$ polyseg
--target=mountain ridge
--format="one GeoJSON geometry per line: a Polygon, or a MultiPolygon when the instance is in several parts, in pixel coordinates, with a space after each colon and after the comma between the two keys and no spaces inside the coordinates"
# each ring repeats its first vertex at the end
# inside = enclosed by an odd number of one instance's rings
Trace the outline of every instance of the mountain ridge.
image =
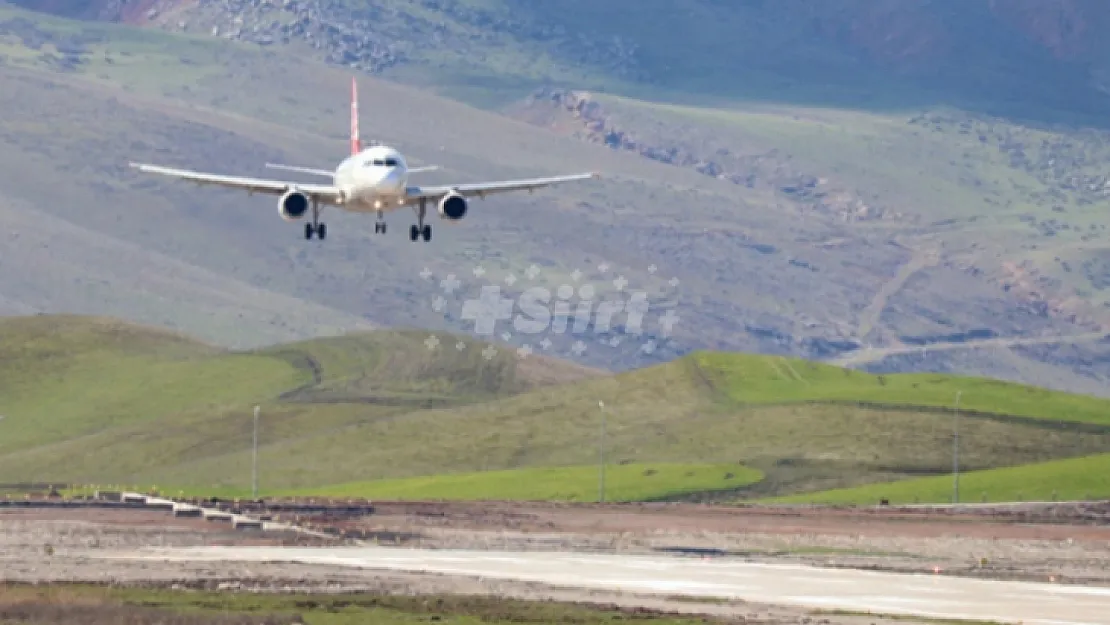
{"type": "MultiPolygon", "coordinates": [[[[470,0],[407,0],[403,2],[328,0],[96,0],[90,3],[62,0],[16,0],[18,6],[59,15],[202,33],[272,45],[290,44],[327,58],[331,63],[406,79],[408,67],[431,75],[418,79],[431,87],[451,69],[469,66],[466,79],[505,80],[504,90],[521,97],[521,78],[572,88],[591,88],[610,81],[651,90],[744,98],[745,89],[756,97],[809,97],[793,83],[809,81],[826,85],[818,93],[830,95],[847,88],[858,92],[853,101],[888,100],[892,94],[874,81],[887,81],[901,90],[924,88],[919,104],[946,91],[970,102],[982,98],[1013,107],[1015,95],[1034,104],[1025,111],[1035,116],[1044,107],[1096,115],[1110,110],[1104,78],[1110,76],[1109,49],[1098,36],[1110,22],[1110,5],[1094,0],[847,0],[833,4],[801,0],[728,2],[685,0],[677,5],[658,3],[640,9],[666,17],[669,31],[657,31],[630,16],[628,5],[571,0],[556,9],[516,0],[475,3],[470,0]],[[523,69],[511,69],[497,53],[497,44],[529,59],[523,69]],[[1055,83],[1054,93],[1040,93],[1039,82],[1048,79],[1055,83]],[[747,79],[728,85],[727,77],[737,71],[747,79]],[[460,61],[457,54],[474,56],[460,61]]],[[[444,89],[465,89],[464,80],[448,81],[444,89]]]]}

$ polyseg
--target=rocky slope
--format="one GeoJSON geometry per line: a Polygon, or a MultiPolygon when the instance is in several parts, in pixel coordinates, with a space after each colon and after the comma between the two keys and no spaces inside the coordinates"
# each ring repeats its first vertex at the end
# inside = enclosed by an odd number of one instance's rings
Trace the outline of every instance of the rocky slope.
{"type": "Polygon", "coordinates": [[[644,0],[602,3],[567,0],[557,6],[523,0],[505,0],[477,5],[459,0],[412,0],[408,2],[318,0],[14,0],[19,6],[72,17],[117,21],[209,34],[267,45],[296,44],[311,47],[332,62],[375,73],[410,64],[454,70],[463,65],[495,78],[508,76],[561,82],[585,75],[660,88],[750,94],[766,92],[758,77],[834,86],[870,89],[869,80],[880,79],[888,91],[920,87],[939,88],[967,97],[1010,100],[1015,94],[1040,104],[1099,112],[1105,104],[1074,99],[1078,95],[1096,97],[1105,90],[1108,48],[1100,34],[1110,22],[1110,4],[1096,0],[847,0],[831,3],[812,0],[689,0],[676,4],[644,0]],[[728,84],[738,71],[748,85],[728,84]],[[1053,89],[1042,89],[1045,79],[1053,83],[1053,89]]]}

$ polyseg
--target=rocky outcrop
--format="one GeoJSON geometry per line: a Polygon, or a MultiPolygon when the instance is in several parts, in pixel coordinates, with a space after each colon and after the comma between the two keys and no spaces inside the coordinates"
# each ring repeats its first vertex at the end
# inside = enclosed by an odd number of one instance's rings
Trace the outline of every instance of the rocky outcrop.
{"type": "MultiPolygon", "coordinates": [[[[372,72],[415,60],[417,47],[463,53],[474,50],[476,60],[493,50],[517,47],[557,63],[563,70],[589,68],[612,77],[650,83],[657,79],[658,67],[645,66],[641,49],[656,45],[648,33],[635,28],[636,20],[622,20],[620,24],[599,23],[587,33],[576,27],[581,18],[551,19],[551,14],[531,9],[525,0],[474,3],[457,0],[416,0],[404,3],[375,0],[354,3],[339,0],[13,0],[21,6],[69,17],[117,21],[205,32],[265,45],[296,40],[322,52],[330,61],[372,72]]],[[[690,0],[691,14],[707,20],[734,10],[744,21],[766,25],[767,49],[790,50],[793,42],[807,47],[826,46],[831,53],[858,56],[895,73],[952,80],[969,67],[968,57],[988,59],[983,66],[994,72],[992,58],[1044,56],[1098,77],[1110,67],[1101,56],[1100,35],[1110,23],[1110,3],[1100,0],[782,0],[760,3],[724,3],[717,0],[690,0]]],[[[635,12],[638,5],[626,0],[612,0],[635,12]]],[[[1020,63],[1008,70],[1000,64],[999,71],[1022,72],[1020,63]]],[[[728,41],[721,41],[720,54],[728,55],[728,41]]],[[[684,23],[681,28],[696,31],[696,24],[684,23]]],[[[789,58],[775,62],[788,66],[789,58]]]]}
{"type": "Polygon", "coordinates": [[[846,221],[910,220],[905,214],[867,200],[857,192],[822,175],[801,170],[787,155],[776,148],[752,155],[724,142],[711,144],[658,137],[644,138],[634,129],[623,127],[605,107],[588,92],[546,88],[536,91],[514,114],[527,121],[549,125],[554,121],[543,115],[536,116],[536,109],[546,110],[571,122],[561,125],[568,134],[584,140],[605,145],[613,149],[634,152],[644,157],[671,165],[693,169],[704,175],[726,181],[750,189],[761,188],[770,189],[807,209],[846,221]]]}

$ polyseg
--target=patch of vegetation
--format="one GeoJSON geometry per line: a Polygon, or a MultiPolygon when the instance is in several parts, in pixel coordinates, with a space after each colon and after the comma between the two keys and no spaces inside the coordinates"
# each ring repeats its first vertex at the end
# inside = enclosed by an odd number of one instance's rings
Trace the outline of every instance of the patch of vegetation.
{"type": "Polygon", "coordinates": [[[136,326],[110,319],[41,316],[0,320],[0,414],[6,415],[0,452],[23,449],[98,432],[161,415],[190,410],[218,410],[226,404],[268,398],[304,380],[304,374],[279,359],[246,354],[224,354],[204,344],[159,329],[136,326]]]}
{"type": "Polygon", "coordinates": [[[681,617],[643,610],[626,610],[551,602],[532,602],[490,597],[452,596],[396,596],[367,594],[321,595],[280,595],[203,591],[179,591],[70,585],[31,586],[8,584],[0,587],[0,624],[32,622],[43,625],[79,622],[94,625],[125,622],[137,625],[352,625],[370,622],[383,625],[403,625],[431,621],[449,625],[460,625],[525,623],[534,625],[570,623],[588,625],[627,620],[662,625],[689,625],[714,621],[710,619],[681,617]]]}
{"type": "MultiPolygon", "coordinates": [[[[295,496],[351,497],[396,500],[495,500],[597,501],[599,494],[600,467],[596,466],[549,467],[435,476],[353,483],[279,494],[295,496]]],[[[737,465],[654,464],[629,463],[605,467],[605,500],[617,502],[662,500],[691,493],[731,490],[755,483],[762,478],[761,472],[737,465]]]]}
{"type": "MultiPolygon", "coordinates": [[[[961,473],[959,483],[960,501],[964,503],[1028,501],[1065,501],[1110,499],[1110,454],[1100,455],[1019,466],[961,473]]],[[[949,475],[876,484],[852,488],[800,494],[765,500],[777,503],[813,503],[874,505],[885,499],[892,505],[919,503],[952,503],[954,479],[949,475]]]]}
{"type": "Polygon", "coordinates": [[[939,374],[900,373],[896,374],[872,374],[798,359],[772,358],[752,355],[703,352],[693,356],[699,367],[718,391],[734,402],[745,404],[812,402],[856,402],[875,406],[929,408],[953,415],[957,413],[956,396],[960,394],[959,412],[965,414],[977,412],[1034,419],[1110,426],[1110,400],[1097,397],[1066,393],[985,378],[939,374]]]}
{"type": "MultiPolygon", "coordinates": [[[[555,360],[503,351],[488,360],[480,348],[428,350],[423,332],[376,331],[233,353],[111,320],[41,316],[4,320],[3,360],[12,393],[0,396],[0,472],[10,480],[159,489],[166,493],[243,494],[250,488],[253,406],[259,403],[259,482],[263,496],[290,492],[375,497],[593,499],[596,495],[600,426],[604,401],[608,498],[621,500],[673,498],[752,499],[950,472],[953,414],[945,401],[961,389],[960,435],[962,467],[971,471],[1110,453],[1107,401],[976,379],[939,375],[876,375],[776,357],[699,352],[673,362],[609,376],[555,360]]],[[[457,338],[439,334],[442,344],[452,346],[457,338]]]]}

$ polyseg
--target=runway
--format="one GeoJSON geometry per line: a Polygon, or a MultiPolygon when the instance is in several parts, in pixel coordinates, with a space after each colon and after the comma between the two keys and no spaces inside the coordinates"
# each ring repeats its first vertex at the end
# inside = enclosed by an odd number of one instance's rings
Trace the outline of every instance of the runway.
{"type": "Polygon", "coordinates": [[[558,586],[665,595],[680,595],[731,598],[760,603],[891,614],[909,614],[938,619],[970,619],[1038,625],[1110,625],[1110,588],[981,580],[933,575],[914,575],[788,565],[740,562],[723,558],[708,560],[667,556],[633,556],[555,552],[511,552],[436,550],[377,547],[324,548],[264,547],[198,547],[169,549],[149,549],[123,554],[99,556],[110,558],[189,561],[284,562],[412,572],[437,573],[534,582],[558,586]]]}

